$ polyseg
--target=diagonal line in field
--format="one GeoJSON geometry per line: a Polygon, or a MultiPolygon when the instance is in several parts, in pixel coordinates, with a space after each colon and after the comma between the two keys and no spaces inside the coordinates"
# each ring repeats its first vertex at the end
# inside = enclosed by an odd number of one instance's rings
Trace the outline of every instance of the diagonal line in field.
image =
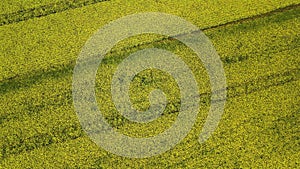
{"type": "MultiPolygon", "coordinates": [[[[165,37],[148,42],[136,44],[134,45],[125,47],[120,50],[128,50],[143,46],[149,45],[153,43],[162,43],[165,41],[170,40],[174,40],[174,38],[175,38],[189,34],[197,33],[201,31],[207,31],[211,30],[228,26],[233,25],[235,25],[247,22],[248,21],[253,21],[253,20],[262,18],[274,15],[275,14],[291,10],[296,9],[300,7],[300,4],[295,4],[284,7],[276,9],[272,11],[258,15],[256,15],[228,22],[212,26],[205,27],[200,30],[197,30],[192,32],[188,32],[181,34],[176,35],[172,37],[165,37]]],[[[111,53],[118,51],[116,50],[111,50],[111,53]]]]}
{"type": "MultiPolygon", "coordinates": [[[[34,18],[42,17],[57,13],[58,13],[71,9],[79,8],[85,6],[92,5],[100,2],[111,1],[109,0],[92,0],[80,1],[78,1],[74,0],[70,2],[70,1],[54,3],[24,10],[20,10],[16,12],[5,14],[1,14],[0,17],[0,26],[7,25],[14,23],[16,23],[34,18]]],[[[282,12],[293,9],[298,8],[300,4],[292,4],[285,7],[281,7],[277,9],[261,14],[251,16],[232,21],[229,22],[207,27],[202,28],[202,30],[207,30],[234,24],[256,19],[272,15],[276,13],[282,12]]]]}
{"type": "MultiPolygon", "coordinates": [[[[13,91],[21,89],[21,88],[24,89],[28,88],[34,84],[36,84],[40,82],[45,79],[55,76],[63,77],[65,76],[69,76],[73,73],[73,69],[75,65],[75,61],[70,61],[70,62],[63,65],[60,65],[54,68],[48,70],[46,69],[41,70],[33,71],[30,73],[22,75],[17,75],[4,80],[0,81],[0,95],[3,94],[13,91]]],[[[229,56],[228,56],[221,58],[222,62],[226,65],[234,64],[234,63],[238,62],[240,63],[248,60],[249,58],[250,57],[245,57],[237,58],[229,56]]],[[[283,49],[283,50],[272,52],[270,53],[273,54],[283,52],[290,49],[283,49]]],[[[104,58],[103,63],[105,64],[109,58],[108,59],[104,58]]],[[[111,51],[111,55],[112,54],[117,51],[111,51]]],[[[296,47],[292,49],[297,49],[300,47],[296,47]]],[[[124,50],[128,50],[126,49],[121,49],[124,50]]],[[[121,58],[116,58],[119,59],[121,58]]]]}
{"type": "MultiPolygon", "coordinates": [[[[111,54],[116,52],[120,50],[121,51],[131,50],[137,48],[149,45],[155,43],[162,43],[169,40],[173,40],[173,38],[168,37],[164,37],[150,42],[140,43],[135,45],[124,47],[120,49],[116,50],[111,50],[110,52],[111,54]]],[[[21,75],[21,77],[18,75],[11,77],[10,77],[6,79],[0,80],[0,86],[2,86],[9,83],[9,84],[13,84],[12,83],[7,81],[20,81],[20,78],[23,79],[27,77],[32,77],[31,74],[35,74],[36,76],[40,76],[39,71],[31,71],[33,72],[29,73],[31,75],[21,75]]],[[[300,4],[295,4],[286,7],[277,9],[273,11],[263,14],[260,15],[262,16],[269,16],[273,14],[290,10],[300,7],[300,4]]],[[[215,29],[215,28],[238,24],[239,24],[239,20],[235,21],[234,21],[219,25],[209,27],[201,29],[204,31],[207,31],[211,29],[215,29]]],[[[234,62],[247,60],[247,58],[242,58],[233,60],[228,57],[224,57],[226,58],[222,58],[222,61],[226,63],[229,62],[229,63],[234,62]]],[[[70,61],[70,63],[66,65],[61,65],[61,67],[65,67],[66,66],[70,68],[74,66],[75,61],[70,61]]],[[[251,20],[250,18],[246,18],[242,19],[242,23],[243,22],[251,20]]],[[[5,93],[6,90],[2,91],[0,89],[0,94],[3,93],[5,93]]],[[[105,0],[92,0],[95,1],[107,1],[105,0]]],[[[0,27],[1,25],[1,14],[0,16],[0,27]]],[[[182,36],[185,34],[180,34],[176,36],[182,36]]],[[[49,72],[46,70],[42,70],[42,72],[49,72]]],[[[53,73],[53,71],[50,71],[49,74],[53,73]]],[[[254,18],[258,18],[260,17],[256,17],[254,18]]],[[[188,33],[192,33],[194,32],[190,32],[188,33]]],[[[20,87],[15,87],[18,88],[20,87]]]]}
{"type": "Polygon", "coordinates": [[[251,16],[243,18],[242,18],[232,21],[224,23],[218,25],[210,26],[202,28],[202,30],[208,30],[223,27],[230,25],[233,25],[245,22],[250,21],[257,19],[266,17],[279,13],[287,11],[298,8],[300,7],[300,3],[296,4],[292,4],[285,7],[281,7],[271,11],[261,14],[251,16]]]}
{"type": "MultiPolygon", "coordinates": [[[[11,146],[9,142],[5,142],[0,148],[0,151],[2,151],[2,158],[5,158],[11,155],[15,154],[19,154],[26,151],[31,151],[37,148],[42,147],[49,146],[53,144],[65,142],[69,140],[73,140],[78,138],[84,136],[84,134],[79,124],[73,124],[65,127],[63,130],[59,129],[53,129],[51,133],[45,133],[36,135],[32,137],[26,138],[21,138],[19,142],[11,146]],[[76,130],[77,135],[69,135],[65,132],[71,130],[76,130]],[[32,145],[32,142],[37,142],[41,144],[31,147],[23,146],[28,143],[28,144],[32,145]],[[64,137],[59,141],[55,141],[51,136],[60,137],[64,137]],[[44,140],[41,143],[40,140],[44,140]],[[64,134],[60,133],[63,132],[64,134]]],[[[228,92],[228,98],[232,98],[240,96],[244,94],[250,94],[252,93],[266,90],[272,87],[281,86],[287,84],[291,82],[300,81],[300,68],[297,69],[292,69],[284,72],[276,73],[260,77],[244,83],[240,84],[236,84],[232,85],[227,88],[228,92]],[[235,92],[237,88],[244,88],[244,90],[239,90],[239,92],[232,94],[229,93],[235,92]],[[262,86],[257,86],[256,84],[260,84],[262,86]]],[[[205,104],[209,102],[210,97],[210,93],[207,92],[200,94],[201,98],[200,102],[205,104]]],[[[117,125],[112,127],[120,127],[125,124],[123,122],[117,125]]],[[[177,113],[175,112],[169,112],[172,113],[177,113]]]]}
{"type": "Polygon", "coordinates": [[[102,2],[108,1],[110,0],[84,0],[86,1],[80,0],[73,0],[71,1],[68,0],[60,2],[56,3],[53,3],[33,8],[21,10],[11,13],[5,14],[1,14],[0,17],[0,26],[7,25],[24,21],[31,19],[36,18],[47,16],[53,14],[58,13],[72,9],[79,8],[86,6],[91,5],[102,2]]]}

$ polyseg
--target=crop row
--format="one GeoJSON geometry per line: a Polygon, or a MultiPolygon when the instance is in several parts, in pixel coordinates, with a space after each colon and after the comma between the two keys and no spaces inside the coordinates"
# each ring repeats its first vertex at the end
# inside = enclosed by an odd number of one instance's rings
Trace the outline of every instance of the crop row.
{"type": "MultiPolygon", "coordinates": [[[[39,71],[43,71],[65,65],[75,60],[81,48],[90,35],[102,26],[112,20],[125,15],[137,12],[140,10],[151,10],[156,11],[158,6],[162,8],[160,12],[165,12],[185,17],[188,20],[192,20],[194,24],[202,28],[229,22],[270,11],[282,7],[297,3],[293,1],[285,1],[284,3],[277,1],[271,3],[258,1],[246,1],[257,10],[249,11],[245,14],[245,9],[241,7],[239,9],[238,5],[246,5],[238,1],[228,8],[219,9],[220,6],[212,2],[208,4],[190,1],[183,7],[179,9],[172,6],[172,3],[177,4],[181,3],[176,1],[172,2],[166,1],[165,5],[147,2],[135,2],[125,3],[117,1],[95,4],[84,8],[76,9],[58,14],[49,16],[26,22],[4,26],[0,27],[0,36],[1,50],[0,57],[2,61],[0,66],[2,70],[0,81],[12,78],[26,74],[27,75],[39,71]],[[233,11],[237,11],[236,15],[227,15],[233,11]],[[220,15],[219,11],[226,12],[225,16],[220,15]],[[196,17],[201,15],[206,16],[211,16],[206,18],[196,17]],[[199,13],[199,9],[207,9],[213,10],[204,10],[199,13]],[[124,9],[120,14],[120,8],[124,9]],[[189,15],[185,15],[188,10],[189,15]],[[144,7],[148,4],[148,8],[144,7]],[[138,6],[142,8],[135,8],[138,6]]],[[[135,44],[133,40],[131,43],[124,46],[130,46],[135,44]]],[[[145,41],[152,41],[153,37],[149,39],[145,41]]]]}
{"type": "MultiPolygon", "coordinates": [[[[27,88],[34,84],[38,83],[42,79],[49,78],[53,76],[70,75],[72,71],[73,64],[65,66],[61,69],[56,69],[44,72],[37,72],[36,76],[27,76],[19,78],[6,81],[1,84],[1,93],[5,93],[9,91],[11,92],[17,89],[27,88]]],[[[277,42],[278,43],[274,43],[274,38],[269,39],[265,39],[265,45],[261,45],[264,47],[254,52],[252,46],[250,52],[246,53],[244,56],[250,55],[252,57],[260,56],[261,61],[268,55],[273,55],[281,50],[288,50],[297,47],[298,43],[297,42],[297,37],[291,37],[285,38],[285,33],[281,33],[283,38],[276,38],[277,42]],[[273,50],[267,50],[271,48],[273,50]]],[[[235,53],[235,56],[226,56],[229,54],[223,53],[222,57],[223,61],[227,61],[227,63],[234,63],[237,61],[232,61],[233,59],[238,58],[242,54],[238,53],[235,53]]],[[[282,63],[288,64],[295,62],[300,62],[291,57],[290,59],[282,63]]],[[[251,37],[246,36],[246,38],[239,41],[239,43],[245,44],[251,37]]],[[[285,24],[285,27],[294,26],[293,22],[289,22],[285,24]]],[[[113,55],[118,55],[119,53],[113,54],[111,58],[114,58],[114,61],[118,61],[118,58],[113,55]]],[[[168,44],[165,46],[175,46],[177,45],[174,41],[174,44],[168,44]]],[[[276,28],[273,30],[279,30],[272,24],[269,25],[276,28]]],[[[232,41],[235,41],[236,37],[232,37],[232,41]]],[[[229,50],[227,50],[227,53],[234,53],[229,50]]],[[[267,28],[266,28],[267,31],[273,31],[267,28]]],[[[234,73],[230,71],[229,75],[234,73]]],[[[227,48],[224,44],[223,48],[227,48]]],[[[260,73],[263,75],[265,72],[260,73]]],[[[161,45],[159,42],[157,45],[161,45]]],[[[222,47],[216,46],[222,49],[222,47]]],[[[273,59],[275,60],[281,57],[273,59]]],[[[225,41],[228,43],[230,41],[225,41]]],[[[294,51],[291,50],[287,52],[294,51]]],[[[233,66],[238,66],[237,64],[233,66]]],[[[236,75],[232,77],[239,76],[236,75]]],[[[284,32],[285,30],[281,31],[284,32]]],[[[289,33],[291,32],[286,32],[289,33]]]]}
{"type": "MultiPolygon", "coordinates": [[[[225,62],[225,69],[228,69],[227,80],[232,84],[237,83],[241,83],[246,80],[255,78],[257,76],[263,76],[266,72],[264,71],[266,63],[273,67],[275,71],[283,71],[287,69],[293,69],[297,68],[299,61],[298,57],[296,57],[298,52],[298,48],[296,48],[299,43],[297,43],[297,39],[291,37],[286,40],[285,38],[277,39],[278,45],[274,44],[274,40],[272,39],[263,41],[266,44],[263,49],[257,50],[250,50],[249,54],[247,54],[249,60],[242,60],[238,62],[234,61],[229,62],[225,62]],[[247,77],[238,73],[242,70],[246,72],[251,67],[255,68],[250,72],[247,73],[247,77]],[[271,48],[270,52],[265,52],[271,48]],[[239,68],[239,71],[234,70],[239,68]],[[229,70],[233,68],[233,70],[229,70]]],[[[16,100],[9,99],[14,91],[19,90],[25,90],[36,84],[38,84],[43,80],[51,79],[57,77],[70,77],[72,73],[72,68],[74,64],[73,63],[61,68],[43,72],[45,71],[35,73],[34,76],[26,76],[8,80],[1,83],[0,93],[6,97],[3,97],[4,102],[10,102],[14,103],[16,100]]],[[[23,110],[12,112],[8,109],[14,107],[8,107],[1,112],[1,123],[10,119],[15,119],[23,110]]],[[[118,52],[116,53],[112,53],[111,56],[106,59],[105,64],[114,65],[122,59],[122,58],[118,52]]],[[[170,43],[166,42],[166,46],[173,48],[175,47],[176,50],[182,51],[182,55],[186,54],[187,51],[180,48],[177,49],[179,43],[172,41],[170,43]]],[[[235,53],[235,56],[227,56],[223,57],[221,54],[223,61],[238,57],[241,53],[235,53]]],[[[203,70],[195,69],[195,71],[198,75],[199,81],[202,79],[201,74],[205,73],[203,70]]],[[[64,93],[62,89],[62,91],[58,92],[58,95],[70,96],[70,94],[62,94],[65,93],[69,93],[71,89],[67,89],[64,93]]],[[[248,38],[243,39],[241,37],[238,42],[245,44],[248,38]]],[[[19,103],[25,105],[30,105],[30,100],[26,103],[19,103]]],[[[153,45],[159,47],[163,44],[159,43],[153,45]]],[[[201,91],[203,92],[207,91],[207,86],[201,91]]],[[[71,83],[71,79],[67,82],[63,82],[68,84],[71,83]]],[[[226,53],[233,53],[229,49],[226,53]]],[[[109,74],[110,70],[104,70],[109,74]]],[[[196,64],[195,63],[191,63],[192,67],[196,64]]],[[[271,69],[270,73],[275,72],[271,69]]],[[[286,27],[289,27],[289,24],[286,24],[286,27]]],[[[273,24],[269,26],[275,27],[273,24]]],[[[281,34],[281,36],[285,36],[285,34],[281,34]]],[[[125,53],[130,53],[130,50],[125,53]]],[[[197,66],[201,67],[201,65],[196,65],[197,68],[197,66]]],[[[225,36],[227,40],[227,38],[224,34],[220,34],[225,36]]],[[[234,36],[232,39],[234,42],[234,36]]],[[[145,48],[150,46],[144,46],[145,48]]],[[[223,55],[229,55],[224,53],[223,55]]],[[[160,79],[163,81],[166,79],[160,79]]],[[[103,80],[100,78],[101,82],[103,80]]],[[[30,109],[25,110],[29,111],[30,109]]]]}
{"type": "Polygon", "coordinates": [[[23,9],[16,12],[5,14],[0,14],[0,26],[16,23],[23,21],[29,20],[29,19],[41,17],[65,11],[71,9],[80,8],[89,5],[95,4],[101,2],[108,1],[106,0],[74,0],[70,1],[65,1],[53,3],[49,3],[49,4],[28,9],[23,9]]]}
{"type": "MultiPolygon", "coordinates": [[[[50,144],[45,147],[41,147],[25,153],[12,155],[2,160],[2,166],[12,166],[25,165],[32,166],[32,160],[38,158],[44,158],[49,157],[44,161],[36,161],[36,165],[44,165],[55,161],[56,165],[60,165],[79,166],[86,165],[86,159],[90,162],[88,165],[97,167],[125,166],[141,166],[155,164],[158,166],[165,166],[198,165],[209,165],[207,166],[217,165],[221,161],[225,166],[229,165],[232,166],[236,165],[247,166],[239,160],[245,159],[254,161],[254,157],[244,156],[237,157],[232,155],[227,154],[230,148],[238,153],[244,153],[239,149],[240,145],[243,149],[251,150],[251,144],[262,146],[268,142],[262,137],[267,136],[274,146],[281,149],[296,142],[288,136],[284,136],[285,140],[278,140],[276,132],[271,135],[265,132],[274,132],[279,129],[282,134],[287,133],[295,135],[296,133],[289,133],[297,130],[288,124],[290,119],[295,121],[297,117],[297,113],[295,109],[291,109],[291,107],[283,107],[282,104],[295,104],[300,97],[293,91],[299,88],[299,82],[290,83],[275,87],[269,90],[253,93],[247,96],[238,97],[229,99],[229,104],[219,128],[211,139],[204,145],[199,145],[186,141],[172,151],[168,152],[163,155],[154,158],[137,160],[132,160],[108,154],[101,151],[90,142],[86,137],[73,140],[68,140],[59,144],[50,144]],[[262,112],[255,110],[244,112],[244,108],[250,105],[254,105],[259,109],[268,109],[268,111],[262,112]],[[273,97],[280,104],[270,105],[264,103],[273,97]],[[264,113],[270,115],[269,123],[264,122],[265,117],[264,113]],[[247,139],[247,143],[241,146],[239,142],[242,139],[247,139]],[[67,160],[64,156],[70,156],[78,161],[67,160]],[[248,103],[249,100],[256,100],[261,103],[248,103]],[[252,130],[262,126],[256,125],[265,125],[256,132],[252,130]],[[277,114],[279,110],[282,114],[272,117],[272,113],[277,114]],[[248,127],[247,131],[243,131],[243,127],[248,127]],[[279,125],[279,128],[274,128],[273,125],[279,125]],[[255,124],[249,123],[253,120],[255,124]],[[289,130],[283,128],[285,125],[289,130]],[[287,99],[284,95],[290,96],[287,99]],[[294,117],[290,116],[294,113],[294,117]],[[219,159],[214,161],[211,159],[219,159]],[[203,161],[200,164],[199,160],[203,161]]],[[[284,166],[278,163],[279,161],[287,163],[290,157],[279,156],[274,160],[274,154],[282,154],[286,152],[276,151],[269,154],[270,158],[266,158],[266,154],[262,153],[265,157],[261,159],[257,159],[257,165],[273,165],[275,162],[280,166],[284,166]],[[262,161],[269,161],[267,164],[262,161]]],[[[254,147],[253,151],[263,151],[258,147],[254,147]]],[[[290,163],[291,167],[296,164],[290,163]]],[[[201,131],[196,131],[196,134],[201,131]]]]}
{"type": "MultiPolygon", "coordinates": [[[[70,139],[75,139],[83,135],[81,128],[79,124],[72,124],[71,127],[69,123],[65,126],[56,127],[56,124],[54,129],[50,129],[51,133],[47,133],[35,135],[27,138],[18,134],[3,135],[1,140],[3,141],[3,145],[1,146],[2,152],[2,158],[12,154],[18,154],[22,152],[31,150],[40,147],[55,143],[63,142],[70,139]]],[[[234,84],[227,87],[228,99],[229,99],[243,95],[247,95],[254,92],[258,92],[263,91],[269,88],[283,85],[287,83],[300,80],[300,68],[278,73],[276,73],[255,79],[242,84],[234,84]]],[[[115,115],[107,118],[108,122],[113,124],[113,127],[119,128],[123,126],[128,121],[115,114],[115,115]]],[[[201,93],[200,96],[202,105],[205,105],[210,102],[211,93],[201,93]]],[[[170,110],[166,110],[167,114],[177,113],[175,112],[169,109],[170,110]]],[[[176,103],[171,103],[169,104],[180,105],[180,102],[176,103]]],[[[22,113],[17,116],[22,116],[22,113]]]]}
{"type": "MultiPolygon", "coordinates": [[[[293,30],[294,28],[299,26],[296,21],[291,20],[299,14],[299,10],[288,11],[289,18],[285,17],[281,18],[280,13],[278,17],[272,17],[273,19],[268,18],[269,21],[267,22],[269,29],[266,29],[258,35],[256,35],[257,31],[254,30],[250,35],[246,34],[240,34],[241,38],[236,41],[236,35],[232,36],[231,41],[237,43],[229,43],[229,41],[223,39],[223,36],[229,36],[228,34],[234,30],[247,29],[251,30],[251,29],[255,28],[255,24],[251,23],[247,23],[243,24],[243,28],[239,28],[238,26],[233,26],[232,28],[228,28],[222,31],[218,35],[218,31],[210,31],[206,33],[212,40],[221,56],[222,61],[226,63],[231,63],[238,62],[249,59],[249,55],[255,56],[260,55],[264,52],[266,54],[271,55],[275,53],[279,50],[291,50],[299,46],[299,36],[296,31],[291,32],[289,29],[293,30]],[[276,26],[279,25],[273,22],[282,20],[289,20],[284,22],[285,26],[276,26]],[[275,36],[270,34],[274,31],[281,32],[275,36]],[[258,48],[255,48],[250,44],[255,42],[258,48]],[[281,29],[280,31],[277,29],[281,29]],[[268,36],[265,34],[269,34],[268,36]],[[256,36],[260,36],[256,38],[256,36]],[[287,27],[284,29],[282,28],[287,27]]],[[[39,79],[43,76],[47,76],[52,74],[58,72],[69,70],[74,66],[74,59],[66,63],[57,66],[53,64],[50,69],[33,71],[28,74],[24,75],[19,74],[15,75],[15,78],[11,77],[6,80],[2,80],[1,86],[3,86],[0,90],[1,93],[11,89],[16,89],[30,84],[39,79]]],[[[136,44],[132,46],[124,47],[121,46],[121,48],[112,53],[113,57],[108,57],[103,60],[104,63],[108,63],[121,60],[122,57],[114,55],[120,55],[120,51],[129,51],[136,49],[160,45],[164,44],[166,45],[170,45],[169,39],[161,39],[156,41],[144,43],[136,44]]],[[[177,43],[176,41],[170,44],[175,46],[177,43]]],[[[6,67],[3,65],[4,71],[6,67]]],[[[5,73],[1,75],[5,77],[5,73]]]]}
{"type": "MultiPolygon", "coordinates": [[[[0,5],[0,10],[1,10],[0,14],[6,15],[10,15],[15,16],[16,14],[19,15],[19,18],[23,18],[23,15],[26,14],[30,13],[35,13],[35,14],[39,13],[39,15],[35,15],[35,17],[46,16],[45,11],[49,11],[50,10],[59,12],[63,11],[65,11],[60,9],[65,9],[65,10],[70,9],[76,8],[87,5],[97,3],[96,1],[89,1],[91,0],[84,1],[80,0],[64,1],[57,0],[53,1],[47,0],[30,0],[30,2],[17,0],[11,1],[7,0],[3,0],[3,1],[0,5]],[[70,7],[68,8],[56,7],[59,6],[64,6],[68,3],[70,7]]],[[[272,5],[277,7],[278,8],[279,8],[293,4],[297,3],[297,1],[295,1],[291,0],[282,5],[282,3],[276,4],[280,1],[273,1],[272,5]]],[[[257,1],[252,1],[254,2],[249,2],[253,5],[251,6],[260,5],[271,5],[266,2],[262,2],[267,4],[262,4],[257,1]]],[[[174,6],[174,5],[179,2],[173,2],[174,4],[171,4],[167,1],[163,2],[170,6],[174,6]]],[[[205,5],[212,6],[216,4],[211,2],[209,2],[211,3],[205,5]]],[[[215,3],[225,3],[222,0],[218,2],[215,3]]],[[[186,3],[185,5],[189,5],[191,3],[186,3]]],[[[233,3],[238,3],[238,1],[236,2],[230,2],[233,3]]],[[[195,4],[195,2],[191,2],[194,4],[195,4]]],[[[17,20],[21,20],[23,19],[19,19],[17,20]]],[[[52,13],[47,13],[50,14],[52,13]]],[[[33,14],[31,15],[34,16],[33,14]]]]}

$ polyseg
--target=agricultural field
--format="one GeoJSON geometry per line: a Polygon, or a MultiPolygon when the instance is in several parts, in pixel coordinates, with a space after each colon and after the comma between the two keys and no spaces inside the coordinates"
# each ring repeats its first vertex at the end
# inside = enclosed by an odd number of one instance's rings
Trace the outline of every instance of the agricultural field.
{"type": "Polygon", "coordinates": [[[300,103],[300,0],[273,1],[243,0],[214,0],[210,1],[190,0],[123,1],[119,0],[57,0],[53,1],[47,0],[4,0],[0,5],[0,98],[0,168],[210,168],[298,168],[300,161],[300,103]],[[130,94],[133,107],[139,110],[146,110],[150,104],[148,96],[151,91],[158,88],[165,92],[168,102],[162,116],[153,122],[142,124],[131,122],[117,111],[111,98],[111,82],[118,65],[133,52],[153,47],[167,50],[178,55],[191,69],[199,85],[200,107],[195,124],[187,136],[172,149],[159,155],[147,158],[128,158],[115,155],[96,145],[82,129],[73,105],[72,88],[73,72],[77,58],[87,40],[100,28],[111,21],[126,15],[150,11],[167,13],[179,16],[199,27],[212,42],[223,63],[227,84],[227,99],[223,115],[216,130],[206,142],[199,144],[198,138],[208,113],[211,97],[209,78],[205,68],[193,51],[179,41],[165,36],[153,34],[145,34],[128,38],[116,44],[103,60],[98,69],[95,90],[98,106],[108,123],[119,132],[132,137],[152,137],[169,128],[177,118],[180,107],[180,92],[175,80],[168,74],[158,70],[150,69],[139,73],[133,80],[130,86],[130,94]]]}

